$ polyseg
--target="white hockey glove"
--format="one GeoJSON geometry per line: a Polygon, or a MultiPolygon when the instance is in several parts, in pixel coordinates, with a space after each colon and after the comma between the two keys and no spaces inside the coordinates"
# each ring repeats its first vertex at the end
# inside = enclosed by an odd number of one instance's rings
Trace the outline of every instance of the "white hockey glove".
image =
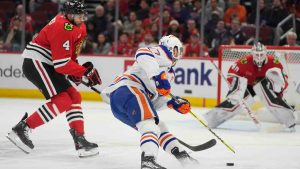
{"type": "Polygon", "coordinates": [[[266,74],[266,78],[268,78],[272,84],[273,88],[273,91],[277,93],[283,92],[281,91],[283,90],[285,86],[285,82],[282,72],[279,68],[272,68],[268,70],[267,70],[266,74]]]}

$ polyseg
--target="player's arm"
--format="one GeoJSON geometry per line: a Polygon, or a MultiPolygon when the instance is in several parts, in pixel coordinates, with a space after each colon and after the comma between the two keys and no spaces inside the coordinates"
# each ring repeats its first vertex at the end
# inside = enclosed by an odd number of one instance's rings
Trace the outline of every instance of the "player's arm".
{"type": "Polygon", "coordinates": [[[171,87],[165,71],[160,71],[159,69],[159,65],[155,56],[148,48],[140,48],[136,53],[135,57],[138,65],[146,72],[147,76],[149,79],[154,81],[156,88],[157,91],[160,95],[165,96],[169,95],[171,87]]]}
{"type": "Polygon", "coordinates": [[[88,84],[91,86],[97,85],[102,83],[99,75],[97,71],[91,62],[88,62],[82,65],[79,64],[75,61],[71,59],[72,54],[75,47],[74,45],[71,31],[75,31],[73,30],[65,30],[59,34],[59,30],[56,37],[57,38],[53,38],[51,44],[52,57],[54,65],[55,70],[59,73],[63,74],[78,77],[80,78],[84,77],[88,80],[88,84]]]}

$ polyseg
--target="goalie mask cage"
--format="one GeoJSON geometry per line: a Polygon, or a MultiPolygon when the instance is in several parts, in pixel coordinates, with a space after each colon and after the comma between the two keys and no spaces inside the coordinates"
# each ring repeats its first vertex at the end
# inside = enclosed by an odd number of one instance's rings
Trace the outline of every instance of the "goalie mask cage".
{"type": "MultiPolygon", "coordinates": [[[[300,108],[300,95],[296,91],[298,86],[300,91],[300,78],[298,78],[300,71],[300,47],[274,46],[266,46],[267,50],[267,55],[272,55],[278,58],[282,64],[286,73],[287,73],[288,77],[289,86],[285,94],[285,98],[288,103],[296,106],[296,110],[300,108]]],[[[235,61],[240,58],[245,56],[251,54],[251,50],[252,46],[240,45],[223,45],[219,47],[218,54],[218,66],[223,75],[226,77],[229,68],[233,63],[235,61]]],[[[217,101],[219,104],[223,98],[224,100],[228,90],[227,83],[222,75],[218,74],[218,86],[217,97],[217,101]]]]}

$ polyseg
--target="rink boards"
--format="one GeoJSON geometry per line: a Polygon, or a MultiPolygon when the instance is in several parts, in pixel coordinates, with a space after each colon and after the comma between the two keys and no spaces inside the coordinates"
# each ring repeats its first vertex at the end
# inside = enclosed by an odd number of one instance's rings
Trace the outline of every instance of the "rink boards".
{"type": "MultiPolygon", "coordinates": [[[[194,106],[211,107],[216,105],[217,101],[218,71],[209,60],[201,59],[181,59],[175,67],[176,77],[172,83],[172,90],[173,94],[188,98],[194,106]]],[[[41,94],[25,77],[22,73],[22,65],[23,59],[20,54],[2,54],[0,56],[0,97],[44,98],[41,94]]],[[[134,59],[131,57],[101,56],[92,56],[88,55],[79,57],[79,63],[83,63],[87,61],[91,61],[99,71],[103,83],[103,85],[95,87],[101,90],[110,84],[116,76],[120,74],[134,63],[134,59]]],[[[85,86],[80,85],[79,88],[84,99],[91,100],[101,100],[100,96],[85,86]]],[[[222,82],[222,96],[226,95],[228,89],[226,83],[222,82]]],[[[226,72],[231,64],[231,62],[225,62],[223,65],[223,72],[226,72]]],[[[300,72],[300,66],[291,68],[291,73],[295,73],[300,72]]],[[[217,65],[217,60],[215,62],[217,65]]]]}

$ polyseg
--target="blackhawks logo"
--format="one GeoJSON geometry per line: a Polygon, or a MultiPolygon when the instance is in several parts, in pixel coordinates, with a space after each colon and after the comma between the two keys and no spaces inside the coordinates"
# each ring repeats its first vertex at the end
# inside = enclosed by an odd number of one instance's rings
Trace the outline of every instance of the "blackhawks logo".
{"type": "Polygon", "coordinates": [[[242,59],[240,61],[241,64],[247,64],[248,62],[246,58],[242,59]]]}
{"type": "Polygon", "coordinates": [[[273,62],[276,64],[279,64],[280,63],[279,59],[276,58],[276,60],[275,58],[273,62]]]}
{"type": "Polygon", "coordinates": [[[73,29],[73,25],[69,23],[65,23],[64,25],[64,29],[70,31],[74,30],[73,29]]]}

